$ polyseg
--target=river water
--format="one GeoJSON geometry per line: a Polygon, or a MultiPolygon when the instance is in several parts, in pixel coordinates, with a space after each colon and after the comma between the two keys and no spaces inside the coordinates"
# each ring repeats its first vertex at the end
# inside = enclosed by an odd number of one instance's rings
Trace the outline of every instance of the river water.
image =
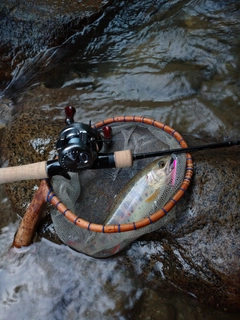
{"type": "MultiPolygon", "coordinates": [[[[1,125],[9,122],[9,110],[41,113],[41,111],[51,110],[56,118],[64,118],[63,108],[67,105],[73,105],[77,110],[75,121],[93,122],[117,115],[147,115],[169,125],[181,133],[214,141],[239,139],[240,113],[239,75],[240,55],[240,6],[237,1],[132,1],[117,2],[106,12],[103,18],[74,36],[60,47],[52,49],[24,62],[13,74],[13,80],[2,93],[1,125]]],[[[20,221],[9,206],[9,201],[1,188],[1,204],[0,213],[6,210],[13,215],[12,221],[0,229],[0,319],[7,319],[193,319],[237,319],[237,315],[222,313],[198,304],[197,300],[189,295],[167,295],[161,292],[157,293],[142,285],[134,275],[122,265],[119,257],[102,260],[93,259],[43,239],[27,248],[19,250],[9,248],[20,221]],[[153,308],[146,308],[146,303],[153,308]]]]}

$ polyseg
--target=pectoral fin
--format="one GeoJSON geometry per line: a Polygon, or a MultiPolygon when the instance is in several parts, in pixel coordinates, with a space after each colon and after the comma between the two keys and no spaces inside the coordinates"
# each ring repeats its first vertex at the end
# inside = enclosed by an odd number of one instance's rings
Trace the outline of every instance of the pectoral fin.
{"type": "Polygon", "coordinates": [[[159,189],[157,190],[150,196],[144,201],[146,202],[151,202],[156,199],[159,193],[159,189]]]}

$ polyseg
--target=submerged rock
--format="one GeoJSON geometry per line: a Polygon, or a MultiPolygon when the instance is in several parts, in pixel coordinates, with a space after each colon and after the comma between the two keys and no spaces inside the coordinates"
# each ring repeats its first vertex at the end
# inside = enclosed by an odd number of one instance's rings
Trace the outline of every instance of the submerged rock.
{"type": "MultiPolygon", "coordinates": [[[[193,153],[194,165],[194,176],[190,187],[183,198],[179,202],[176,209],[176,219],[158,231],[144,236],[132,244],[116,258],[133,270],[140,280],[153,289],[158,290],[188,292],[204,304],[210,305],[221,310],[235,311],[240,310],[240,242],[239,236],[240,224],[239,218],[240,206],[240,185],[239,181],[240,171],[239,165],[240,147],[227,148],[193,153]]],[[[3,138],[3,157],[9,160],[9,165],[19,165],[49,159],[55,156],[55,143],[60,131],[64,126],[64,121],[55,121],[51,112],[42,113],[38,115],[24,113],[17,117],[5,132],[3,138]]],[[[26,181],[8,185],[6,189],[15,212],[23,216],[40,181],[26,181]]],[[[38,230],[38,234],[56,242],[59,241],[46,209],[44,218],[38,230]]],[[[190,143],[195,145],[200,142],[195,142],[190,143]]]]}
{"type": "MultiPolygon", "coordinates": [[[[4,87],[12,78],[12,73],[16,66],[23,63],[28,58],[32,58],[41,52],[60,45],[75,33],[82,32],[84,27],[97,20],[103,13],[106,7],[113,2],[112,0],[72,1],[61,0],[57,1],[46,1],[42,0],[38,1],[33,0],[29,1],[8,0],[6,1],[1,1],[0,8],[0,86],[4,87]]],[[[44,64],[41,67],[45,69],[50,59],[46,59],[44,64]]]]}

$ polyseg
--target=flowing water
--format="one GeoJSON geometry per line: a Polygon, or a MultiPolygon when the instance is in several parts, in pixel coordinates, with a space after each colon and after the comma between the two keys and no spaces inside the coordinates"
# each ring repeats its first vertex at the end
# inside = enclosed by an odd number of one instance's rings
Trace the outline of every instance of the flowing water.
{"type": "MultiPolygon", "coordinates": [[[[67,105],[73,105],[77,110],[75,121],[93,122],[117,115],[147,115],[171,126],[181,133],[217,141],[239,138],[240,114],[239,74],[240,56],[240,4],[236,1],[146,1],[132,1],[120,1],[107,10],[103,18],[65,42],[61,47],[49,50],[25,62],[15,71],[12,81],[2,93],[1,125],[9,121],[9,111],[20,112],[51,110],[56,118],[64,118],[63,108],[67,105]]],[[[7,319],[189,319],[237,319],[237,315],[228,315],[200,305],[191,296],[179,295],[169,296],[163,293],[156,293],[146,288],[122,265],[118,257],[105,260],[96,260],[74,252],[64,246],[55,245],[44,239],[23,250],[9,249],[19,221],[12,211],[13,221],[0,229],[0,319],[7,319]],[[149,294],[155,303],[146,315],[141,307],[149,294]]],[[[8,200],[1,189],[1,203],[0,214],[7,210],[11,213],[8,200]]]]}

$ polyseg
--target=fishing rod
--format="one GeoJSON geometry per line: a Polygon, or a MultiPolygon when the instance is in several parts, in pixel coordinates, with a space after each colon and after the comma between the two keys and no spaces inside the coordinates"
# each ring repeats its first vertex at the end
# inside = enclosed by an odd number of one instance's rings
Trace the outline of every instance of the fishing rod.
{"type": "MultiPolygon", "coordinates": [[[[102,129],[102,133],[97,129],[92,127],[90,123],[88,125],[81,123],[74,122],[73,118],[76,111],[75,108],[69,106],[65,108],[66,117],[65,122],[68,125],[61,131],[59,139],[57,142],[56,147],[58,154],[58,159],[54,160],[45,161],[14,167],[0,168],[0,184],[24,180],[39,179],[43,179],[50,178],[56,175],[61,175],[70,180],[69,172],[80,172],[87,169],[120,168],[127,167],[131,167],[134,161],[142,159],[172,154],[185,153],[209,149],[221,148],[240,145],[240,140],[223,142],[216,143],[212,144],[158,151],[146,153],[133,154],[131,150],[123,150],[110,153],[99,153],[104,143],[108,145],[111,144],[111,127],[105,125],[102,129]]],[[[132,121],[136,122],[135,116],[132,121]]],[[[142,123],[144,118],[140,118],[142,123]]],[[[155,120],[148,119],[154,122],[155,120]]],[[[127,119],[123,117],[124,121],[127,119]]]]}

